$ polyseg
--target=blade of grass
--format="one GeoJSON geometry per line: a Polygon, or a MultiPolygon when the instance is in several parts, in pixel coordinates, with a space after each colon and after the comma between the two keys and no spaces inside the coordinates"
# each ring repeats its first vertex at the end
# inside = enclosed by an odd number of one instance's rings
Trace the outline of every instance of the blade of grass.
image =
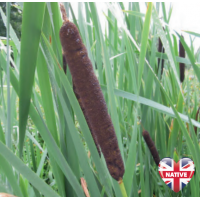
{"type": "Polygon", "coordinates": [[[32,134],[28,131],[26,131],[26,136],[31,140],[32,140],[33,143],[39,148],[41,152],[45,152],[44,151],[40,144],[39,143],[32,134]]]}
{"type": "Polygon", "coordinates": [[[26,180],[25,181],[20,173],[19,182],[19,184],[23,194],[23,197],[28,197],[29,196],[28,193],[27,189],[27,185],[25,184],[26,180]]]}
{"type": "MultiPolygon", "coordinates": [[[[136,160],[137,152],[136,148],[137,138],[137,121],[135,120],[135,121],[132,133],[131,141],[129,146],[129,150],[128,157],[126,162],[126,166],[125,171],[124,178],[123,178],[125,186],[128,196],[130,196],[131,190],[132,185],[134,180],[131,178],[129,178],[134,176],[135,168],[136,160]]],[[[137,118],[137,112],[133,115],[135,115],[135,119],[137,118]]]]}
{"type": "Polygon", "coordinates": [[[60,11],[59,3],[57,2],[50,2],[51,10],[52,21],[53,32],[54,33],[53,36],[52,44],[54,48],[54,50],[57,56],[59,61],[61,61],[62,49],[59,37],[59,32],[60,28],[62,25],[62,21],[60,11]]]}
{"type": "Polygon", "coordinates": [[[35,173],[37,171],[37,167],[35,157],[35,155],[34,151],[35,153],[34,148],[32,141],[33,140],[29,140],[30,144],[31,156],[32,160],[33,170],[35,173]]]}
{"type": "MultiPolygon", "coordinates": [[[[125,18],[128,29],[130,30],[130,22],[128,16],[127,17],[126,13],[124,13],[125,18]]],[[[125,9],[123,2],[119,2],[119,4],[122,10],[124,11],[125,9]]]]}
{"type": "Polygon", "coordinates": [[[91,50],[90,45],[89,37],[87,28],[84,27],[86,26],[90,26],[85,23],[83,13],[84,15],[83,10],[83,5],[80,1],[78,4],[78,21],[80,34],[82,35],[83,40],[85,43],[87,49],[88,55],[88,56],[90,59],[92,63],[93,68],[95,67],[94,62],[94,61],[91,50]]]}
{"type": "MultiPolygon", "coordinates": [[[[38,57],[38,62],[37,69],[40,87],[42,100],[45,116],[46,122],[49,130],[52,135],[58,146],[60,145],[58,139],[57,129],[56,124],[54,108],[53,104],[52,95],[49,78],[48,72],[45,60],[42,53],[40,49],[39,48],[38,57]]],[[[54,159],[51,157],[50,159],[52,164],[55,177],[56,181],[58,185],[59,194],[62,196],[67,196],[65,195],[64,182],[64,178],[61,172],[58,168],[59,167],[54,164],[55,163],[54,159]]]]}
{"type": "Polygon", "coordinates": [[[191,35],[198,37],[200,37],[200,34],[195,32],[189,31],[183,31],[191,35]]]}
{"type": "Polygon", "coordinates": [[[148,38],[149,34],[150,24],[152,9],[153,5],[152,3],[148,3],[147,8],[144,24],[142,34],[141,46],[140,53],[138,71],[138,91],[140,91],[140,87],[142,78],[143,71],[144,69],[145,59],[147,47],[148,38]]]}
{"type": "Polygon", "coordinates": [[[132,82],[133,83],[129,86],[133,89],[129,89],[130,92],[138,93],[138,89],[137,85],[138,86],[137,82],[138,78],[136,75],[137,72],[136,69],[137,71],[136,67],[137,65],[135,61],[136,59],[134,58],[136,58],[134,54],[130,53],[132,52],[132,48],[131,47],[130,42],[127,36],[125,35],[126,46],[127,50],[127,55],[129,64],[129,68],[132,82]]]}
{"type": "Polygon", "coordinates": [[[38,60],[37,69],[39,82],[42,100],[44,111],[45,117],[47,124],[48,127],[57,144],[59,145],[58,137],[57,132],[56,122],[54,109],[52,95],[51,89],[48,72],[45,60],[41,51],[42,50],[39,50],[38,55],[38,60]]]}
{"type": "Polygon", "coordinates": [[[10,4],[8,1],[6,4],[6,11],[7,19],[6,24],[7,30],[6,28],[7,45],[7,116],[6,133],[6,144],[8,148],[11,148],[11,109],[10,92],[10,70],[9,72],[10,63],[9,59],[10,55],[9,36],[10,30],[10,25],[9,27],[10,21],[10,4]]]}
{"type": "MultiPolygon", "coordinates": [[[[40,49],[39,48],[38,57],[38,62],[37,69],[42,99],[45,116],[48,128],[52,134],[58,146],[60,146],[63,154],[66,148],[64,148],[65,146],[64,140],[62,136],[63,136],[61,129],[59,130],[60,136],[60,142],[59,144],[58,133],[56,123],[55,108],[53,104],[52,93],[50,84],[50,80],[49,76],[46,62],[44,57],[40,49]]],[[[50,159],[53,169],[53,171],[58,188],[59,194],[62,196],[66,196],[64,180],[64,176],[58,165],[56,163],[53,157],[51,155],[50,159]]],[[[51,27],[54,26],[58,28],[56,25],[52,24],[50,19],[49,12],[49,11],[46,7],[45,13],[43,27],[42,29],[47,38],[49,38],[49,43],[50,41],[51,45],[57,46],[57,44],[55,40],[52,36],[52,32],[53,32],[51,27]]],[[[57,13],[59,16],[55,17],[56,16],[53,17],[54,21],[54,22],[58,20],[59,20],[60,15],[57,13]]],[[[53,5],[51,5],[51,9],[56,10],[57,4],[53,5]]],[[[61,125],[60,118],[61,120],[60,114],[58,120],[59,121],[59,125],[61,125]]],[[[44,42],[45,41],[41,40],[41,45],[44,46],[44,42]]],[[[54,15],[56,14],[55,12],[54,15]]]]}
{"type": "Polygon", "coordinates": [[[173,6],[170,2],[170,6],[169,10],[167,23],[169,23],[169,21],[170,21],[173,9],[173,6]]]}
{"type": "MultiPolygon", "coordinates": [[[[66,139],[65,138],[66,142],[66,158],[71,168],[76,176],[79,181],[81,177],[81,171],[79,163],[79,161],[76,150],[76,146],[75,146],[71,136],[69,133],[70,131],[67,121],[65,119],[65,125],[66,125],[65,129],[66,137],[65,135],[66,139]],[[73,151],[73,155],[72,153],[73,151]]],[[[68,179],[67,181],[66,179],[66,192],[67,196],[74,196],[76,195],[75,192],[71,186],[68,179]]]]}
{"type": "MultiPolygon", "coordinates": [[[[177,141],[179,130],[179,125],[176,119],[174,119],[173,123],[173,127],[171,133],[169,137],[170,137],[168,143],[168,145],[170,145],[168,149],[169,151],[168,156],[171,157],[173,156],[174,148],[176,148],[178,150],[176,147],[179,145],[177,145],[177,141]]],[[[184,111],[183,110],[183,98],[181,92],[179,92],[179,96],[177,105],[176,108],[177,106],[177,111],[180,112],[184,111]]],[[[181,138],[179,133],[179,140],[182,141],[182,136],[181,138]]]]}
{"type": "Polygon", "coordinates": [[[20,91],[19,98],[19,152],[20,158],[22,155],[24,139],[27,121],[29,111],[31,94],[32,94],[32,88],[34,79],[36,63],[40,37],[42,26],[45,8],[45,3],[28,3],[24,3],[23,11],[22,30],[21,46],[20,65],[20,70],[19,93],[20,91]],[[37,14],[34,12],[37,11],[37,14]]]}
{"type": "Polygon", "coordinates": [[[47,147],[44,151],[40,160],[40,162],[38,166],[36,174],[39,176],[40,176],[43,166],[44,168],[44,163],[47,156],[48,150],[47,152],[47,147]]]}
{"type": "Polygon", "coordinates": [[[2,128],[1,121],[0,119],[0,139],[5,145],[5,136],[2,128]]]}
{"type": "MultiPolygon", "coordinates": [[[[138,96],[134,94],[132,94],[128,92],[117,89],[114,89],[115,95],[132,100],[133,101],[138,102],[142,104],[147,105],[149,106],[155,110],[164,114],[166,114],[173,117],[177,117],[176,116],[172,109],[168,107],[163,105],[156,102],[143,97],[138,96]]],[[[179,115],[183,121],[188,122],[189,122],[189,117],[183,114],[179,113],[179,115]]],[[[200,127],[200,123],[192,119],[192,124],[195,126],[200,127]]],[[[102,90],[107,90],[107,87],[102,85],[101,86],[102,90]]]]}
{"type": "MultiPolygon", "coordinates": [[[[190,60],[186,59],[188,58],[184,58],[177,56],[175,58],[176,62],[183,63],[190,65],[191,64],[190,60]]],[[[158,52],[157,51],[155,56],[158,58],[161,58],[167,60],[169,60],[167,56],[167,54],[158,52]]],[[[175,49],[174,52],[176,53],[175,49]]]]}
{"type": "MultiPolygon", "coordinates": [[[[18,171],[27,179],[29,180],[29,182],[43,194],[46,196],[58,197],[57,193],[50,188],[52,187],[49,186],[41,179],[30,169],[17,157],[0,141],[0,152],[1,156],[3,156],[9,163],[12,166],[18,171]]],[[[20,196],[22,196],[21,194],[20,196]]]]}
{"type": "MultiPolygon", "coordinates": [[[[5,174],[11,187],[12,187],[13,191],[16,196],[22,197],[23,195],[19,186],[17,180],[15,176],[11,165],[10,166],[10,162],[8,162],[6,158],[3,157],[3,155],[0,155],[0,159],[1,165],[0,167],[1,169],[5,174]]],[[[5,146],[1,141],[0,142],[5,146]]],[[[5,153],[2,150],[3,154],[5,153]]]]}
{"type": "Polygon", "coordinates": [[[128,10],[124,10],[122,11],[131,15],[133,15],[137,17],[145,17],[145,15],[146,14],[142,13],[136,11],[128,10]]]}

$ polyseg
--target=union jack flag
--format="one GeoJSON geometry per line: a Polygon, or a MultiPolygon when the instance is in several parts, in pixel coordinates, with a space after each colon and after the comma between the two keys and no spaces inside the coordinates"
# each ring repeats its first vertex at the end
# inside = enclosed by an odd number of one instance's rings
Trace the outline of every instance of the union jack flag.
{"type": "Polygon", "coordinates": [[[169,186],[174,192],[178,192],[184,188],[193,176],[195,170],[195,166],[193,161],[189,158],[181,158],[177,164],[173,159],[169,158],[165,158],[161,160],[159,164],[159,173],[161,177],[168,187],[169,186]]]}

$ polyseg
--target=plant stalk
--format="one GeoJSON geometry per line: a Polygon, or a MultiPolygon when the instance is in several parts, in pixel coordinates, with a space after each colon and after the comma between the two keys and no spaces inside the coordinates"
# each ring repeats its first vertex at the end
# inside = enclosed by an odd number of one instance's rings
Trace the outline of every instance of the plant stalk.
{"type": "Polygon", "coordinates": [[[124,186],[123,179],[120,179],[118,182],[121,192],[123,197],[127,197],[127,193],[125,187],[124,186]]]}

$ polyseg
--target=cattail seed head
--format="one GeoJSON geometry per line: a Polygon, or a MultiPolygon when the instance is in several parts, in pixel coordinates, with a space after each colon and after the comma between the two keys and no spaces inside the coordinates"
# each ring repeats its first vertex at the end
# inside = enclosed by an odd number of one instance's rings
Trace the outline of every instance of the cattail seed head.
{"type": "MultiPolygon", "coordinates": [[[[158,52],[163,53],[165,53],[165,49],[164,48],[161,40],[159,36],[158,43],[158,52]]],[[[164,64],[164,59],[162,59],[158,58],[158,68],[160,65],[160,60],[162,62],[161,65],[161,76],[163,74],[164,64]]]]}
{"type": "Polygon", "coordinates": [[[69,67],[72,77],[75,92],[82,109],[87,122],[90,129],[93,135],[94,141],[96,140],[97,149],[99,146],[105,158],[108,169],[111,175],[115,180],[119,180],[123,177],[124,171],[124,166],[120,151],[118,145],[118,143],[113,124],[109,115],[108,112],[105,100],[98,81],[93,69],[92,64],[88,56],[86,47],[83,43],[77,28],[72,22],[68,21],[63,23],[63,25],[60,30],[60,39],[63,50],[64,57],[69,67]]]}
{"type": "MultiPolygon", "coordinates": [[[[179,63],[180,73],[180,82],[182,83],[184,81],[185,75],[185,64],[183,63],[179,63]]],[[[185,50],[180,40],[179,41],[179,57],[181,57],[185,58],[185,50]]],[[[183,37],[182,35],[181,37],[183,37]]]]}
{"type": "Polygon", "coordinates": [[[147,132],[149,131],[144,130],[142,133],[144,139],[150,151],[157,166],[159,165],[160,159],[158,152],[152,139],[151,138],[149,133],[147,132]]]}

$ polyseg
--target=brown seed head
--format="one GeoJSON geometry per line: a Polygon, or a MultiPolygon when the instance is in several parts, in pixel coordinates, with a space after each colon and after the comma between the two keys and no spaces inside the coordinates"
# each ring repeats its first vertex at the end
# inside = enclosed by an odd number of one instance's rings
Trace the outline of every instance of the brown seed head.
{"type": "MultiPolygon", "coordinates": [[[[161,40],[159,37],[158,48],[158,52],[164,53],[165,52],[165,48],[164,50],[163,45],[161,40]]],[[[164,59],[162,59],[158,58],[158,68],[160,65],[160,60],[162,62],[161,65],[161,76],[163,73],[164,63],[164,59]]]]}
{"type": "MultiPolygon", "coordinates": [[[[185,64],[183,63],[179,63],[180,73],[180,82],[182,83],[184,81],[185,75],[185,64]]],[[[179,56],[185,58],[185,50],[180,40],[179,41],[179,56]]],[[[183,37],[182,35],[181,37],[183,37]]]]}
{"type": "Polygon", "coordinates": [[[159,165],[160,159],[158,152],[152,139],[151,138],[149,133],[147,132],[149,131],[144,130],[142,134],[143,134],[143,137],[151,153],[156,164],[159,165]]]}
{"type": "Polygon", "coordinates": [[[97,147],[97,149],[99,145],[104,156],[107,164],[108,169],[111,175],[114,179],[118,180],[123,177],[124,171],[124,166],[120,151],[118,145],[118,143],[113,125],[107,109],[106,103],[102,92],[97,78],[94,72],[91,61],[88,57],[87,50],[81,39],[78,29],[74,24],[69,21],[64,23],[60,30],[60,38],[63,50],[63,54],[68,65],[71,73],[75,92],[80,105],[82,109],[87,122],[92,134],[97,147]]]}

